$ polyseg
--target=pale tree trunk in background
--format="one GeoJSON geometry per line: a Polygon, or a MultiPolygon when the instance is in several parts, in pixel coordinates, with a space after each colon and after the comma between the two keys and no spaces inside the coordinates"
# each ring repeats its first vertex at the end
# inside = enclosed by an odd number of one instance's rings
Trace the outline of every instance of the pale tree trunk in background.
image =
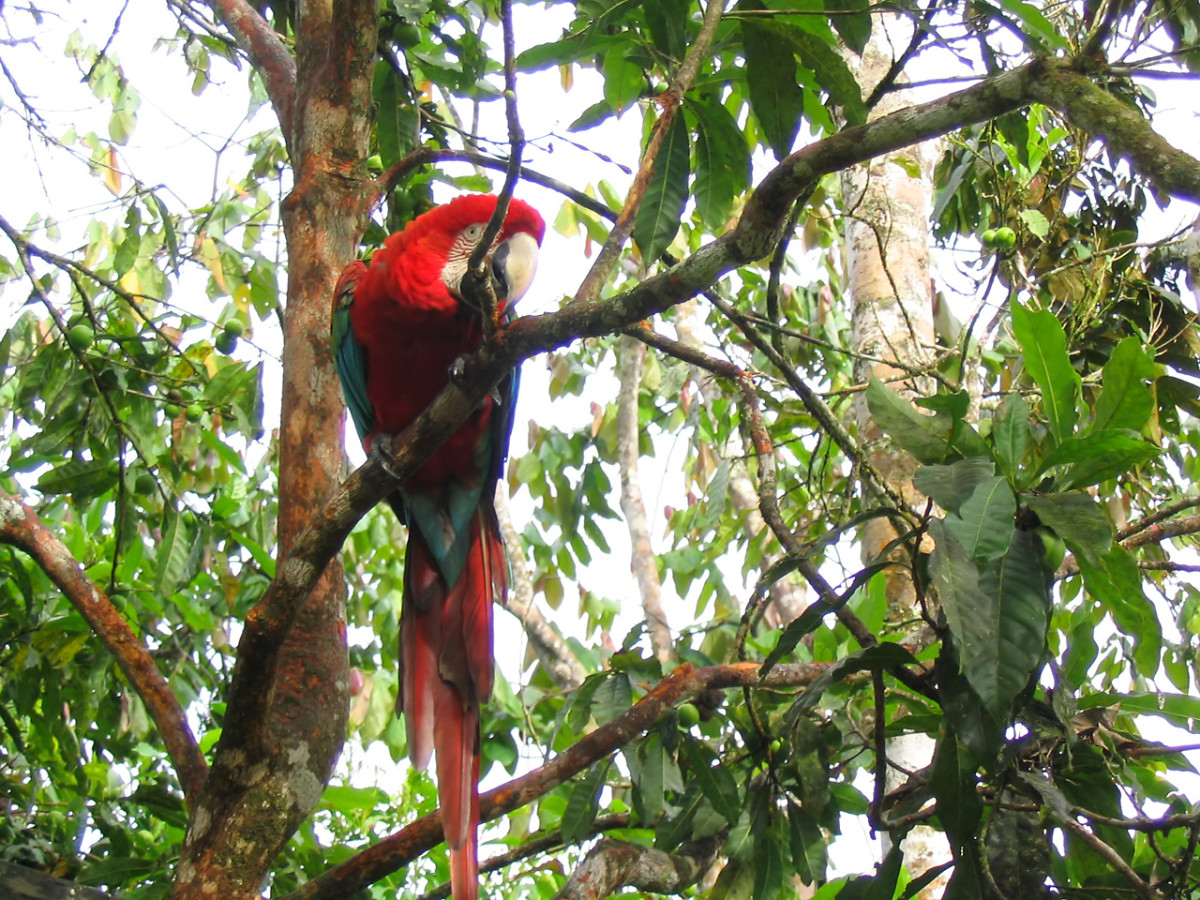
{"type": "MultiPolygon", "coordinates": [[[[849,170],[843,180],[847,208],[851,210],[846,230],[847,279],[852,300],[853,350],[858,354],[899,363],[899,368],[882,363],[856,362],[856,382],[876,377],[906,397],[926,391],[911,378],[903,378],[903,368],[928,364],[934,339],[928,245],[933,147],[921,145],[849,170]]],[[[869,461],[889,487],[911,504],[921,501],[911,481],[916,464],[912,456],[889,445],[869,414],[865,394],[859,393],[855,405],[859,440],[869,461]]],[[[904,840],[905,865],[914,876],[950,858],[949,848],[942,833],[919,825],[904,840]]],[[[904,564],[884,570],[889,623],[913,622],[919,614],[909,568],[904,564]]],[[[885,16],[881,29],[877,27],[857,69],[864,96],[885,76],[894,57],[886,37],[897,21],[885,16]]],[[[917,771],[930,763],[935,743],[924,735],[888,741],[888,759],[901,770],[917,771]]],[[[875,518],[860,530],[863,562],[873,563],[898,533],[887,518],[875,518]]],[[[911,104],[903,91],[892,91],[872,110],[873,119],[911,104]]],[[[945,886],[944,876],[931,884],[918,896],[925,899],[940,896],[945,886]]],[[[889,768],[886,789],[891,790],[906,778],[900,770],[889,768]]]]}
{"type": "Polygon", "coordinates": [[[617,415],[617,452],[621,483],[620,505],[626,521],[631,543],[631,569],[637,583],[651,643],[655,657],[666,666],[675,663],[675,649],[669,625],[661,600],[661,585],[639,478],[639,393],[646,346],[632,337],[622,335],[617,342],[617,373],[619,384],[617,415]]]}

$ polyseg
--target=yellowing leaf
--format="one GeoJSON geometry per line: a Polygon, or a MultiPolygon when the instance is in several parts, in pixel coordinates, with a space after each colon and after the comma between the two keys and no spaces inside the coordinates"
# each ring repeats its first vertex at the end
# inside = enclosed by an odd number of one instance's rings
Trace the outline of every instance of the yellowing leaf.
{"type": "Polygon", "coordinates": [[[214,240],[210,237],[205,237],[202,241],[200,247],[200,253],[202,261],[211,274],[219,289],[224,293],[228,293],[219,251],[214,240]]]}

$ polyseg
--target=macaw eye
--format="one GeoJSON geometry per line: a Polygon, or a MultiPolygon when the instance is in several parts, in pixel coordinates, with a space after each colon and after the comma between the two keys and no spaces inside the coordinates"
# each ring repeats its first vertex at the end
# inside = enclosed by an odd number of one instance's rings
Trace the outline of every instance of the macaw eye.
{"type": "Polygon", "coordinates": [[[473,224],[464,229],[463,236],[473,243],[478,242],[486,227],[482,224],[473,224]]]}

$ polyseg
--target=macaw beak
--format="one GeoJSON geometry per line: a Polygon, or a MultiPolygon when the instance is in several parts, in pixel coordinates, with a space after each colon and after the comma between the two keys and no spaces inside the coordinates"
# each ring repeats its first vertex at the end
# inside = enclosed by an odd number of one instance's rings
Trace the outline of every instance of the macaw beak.
{"type": "Polygon", "coordinates": [[[536,269],[539,247],[535,238],[528,233],[518,232],[500,244],[492,254],[492,271],[508,303],[514,303],[524,295],[533,280],[536,269]]]}

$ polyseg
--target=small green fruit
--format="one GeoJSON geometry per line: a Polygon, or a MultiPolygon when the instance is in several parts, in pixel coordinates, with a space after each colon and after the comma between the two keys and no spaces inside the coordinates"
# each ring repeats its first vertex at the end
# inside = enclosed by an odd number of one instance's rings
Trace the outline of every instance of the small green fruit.
{"type": "Polygon", "coordinates": [[[996,230],[995,241],[998,248],[1005,251],[1014,249],[1016,242],[1016,232],[1011,228],[1007,227],[1003,227],[996,230]]]}
{"type": "Polygon", "coordinates": [[[193,402],[187,406],[184,412],[185,417],[189,422],[196,423],[200,421],[203,415],[204,410],[201,404],[193,402]]]}
{"type": "Polygon", "coordinates": [[[698,708],[692,703],[686,703],[678,708],[678,720],[681,727],[690,728],[700,723],[700,713],[698,708]]]}
{"type": "Polygon", "coordinates": [[[79,323],[71,327],[67,334],[67,343],[74,351],[81,352],[86,350],[93,344],[95,337],[94,329],[85,323],[79,323]]]}
{"type": "Polygon", "coordinates": [[[182,411],[181,406],[173,402],[168,402],[163,408],[164,414],[167,418],[172,420],[178,418],[182,411]]]}
{"type": "Polygon", "coordinates": [[[981,241],[984,247],[993,247],[996,245],[997,237],[997,229],[986,229],[981,236],[981,241]]]}
{"type": "Polygon", "coordinates": [[[238,319],[230,319],[222,325],[224,333],[236,337],[240,337],[244,335],[245,331],[245,325],[238,319]]]}
{"type": "Polygon", "coordinates": [[[214,346],[218,352],[227,355],[232,354],[236,348],[238,341],[238,337],[227,331],[222,331],[216,338],[214,342],[214,346]]]}
{"type": "Polygon", "coordinates": [[[144,472],[137,476],[134,486],[135,492],[140,495],[147,496],[151,495],[155,490],[157,482],[151,474],[144,472]]]}
{"type": "Polygon", "coordinates": [[[422,37],[420,29],[416,26],[410,23],[401,23],[394,28],[393,33],[393,39],[397,46],[403,49],[408,49],[417,45],[421,41],[422,37]]]}

